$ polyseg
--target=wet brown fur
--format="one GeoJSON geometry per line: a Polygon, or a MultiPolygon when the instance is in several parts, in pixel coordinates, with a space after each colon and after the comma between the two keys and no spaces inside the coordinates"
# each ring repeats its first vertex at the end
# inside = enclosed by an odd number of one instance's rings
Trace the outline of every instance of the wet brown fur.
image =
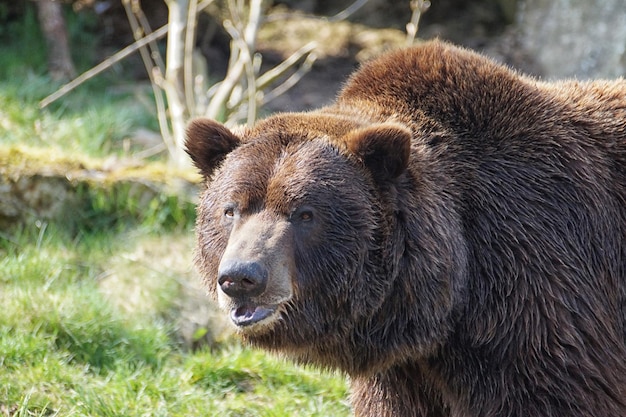
{"type": "MultiPolygon", "coordinates": [[[[217,294],[216,274],[230,240],[259,246],[259,259],[276,279],[271,288],[290,289],[292,296],[280,306],[276,320],[240,334],[250,344],[285,353],[297,361],[344,370],[351,378],[354,413],[362,417],[442,416],[467,417],[601,417],[626,416],[626,81],[543,83],[520,75],[470,51],[436,41],[410,49],[393,52],[363,66],[349,80],[333,105],[313,112],[275,115],[238,135],[208,120],[195,120],[188,131],[187,150],[208,181],[198,207],[198,248],[196,262],[211,292],[217,294]],[[264,246],[266,238],[278,243],[264,246]]],[[[271,295],[262,294],[252,301],[265,303],[271,295]]],[[[224,306],[237,302],[225,297],[224,306]]]]}

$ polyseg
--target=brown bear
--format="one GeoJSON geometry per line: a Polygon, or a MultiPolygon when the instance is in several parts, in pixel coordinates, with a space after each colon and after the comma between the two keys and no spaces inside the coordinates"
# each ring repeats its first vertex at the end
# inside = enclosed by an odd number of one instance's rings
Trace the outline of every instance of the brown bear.
{"type": "Polygon", "coordinates": [[[196,264],[206,283],[245,341],[306,363],[343,370],[350,378],[353,410],[356,416],[558,417],[626,417],[626,80],[546,83],[526,77],[473,52],[434,40],[413,48],[392,52],[364,65],[349,80],[333,104],[312,112],[274,115],[238,133],[205,118],[190,122],[187,134],[187,151],[207,181],[198,204],[196,264]]]}

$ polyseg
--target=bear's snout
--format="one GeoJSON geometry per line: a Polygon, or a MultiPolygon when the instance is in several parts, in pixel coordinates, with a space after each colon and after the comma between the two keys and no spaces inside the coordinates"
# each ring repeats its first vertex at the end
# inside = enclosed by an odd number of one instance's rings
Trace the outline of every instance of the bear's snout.
{"type": "Polygon", "coordinates": [[[290,223],[286,220],[275,221],[263,212],[245,217],[233,229],[215,274],[218,303],[221,308],[229,312],[231,320],[236,326],[238,330],[250,333],[258,333],[272,326],[284,311],[282,305],[291,299],[293,293],[292,280],[295,274],[291,240],[292,234],[289,230],[290,223]]]}
{"type": "Polygon", "coordinates": [[[258,262],[250,262],[238,260],[224,260],[220,265],[218,272],[218,283],[222,291],[227,295],[232,298],[238,299],[255,297],[261,295],[265,290],[267,286],[268,276],[267,270],[258,262]]]}

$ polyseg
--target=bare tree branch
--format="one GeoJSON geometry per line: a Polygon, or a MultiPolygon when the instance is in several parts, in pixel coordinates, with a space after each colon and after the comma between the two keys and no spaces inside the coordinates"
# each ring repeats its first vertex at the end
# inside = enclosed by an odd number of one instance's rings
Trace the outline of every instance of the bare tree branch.
{"type": "Polygon", "coordinates": [[[430,6],[430,1],[426,0],[411,0],[410,5],[412,12],[412,16],[410,22],[406,26],[407,36],[406,41],[408,45],[413,44],[418,30],[419,24],[420,19],[422,14],[426,12],[430,6]]]}
{"type": "MultiPolygon", "coordinates": [[[[173,139],[166,114],[166,110],[167,106],[163,95],[163,91],[159,86],[157,81],[162,78],[160,75],[164,69],[164,65],[156,44],[156,38],[148,42],[139,48],[139,52],[150,80],[155,99],[155,103],[157,111],[157,119],[159,123],[160,131],[164,142],[169,152],[174,148],[173,139]],[[145,46],[149,45],[149,49],[145,46]]],[[[145,16],[141,10],[138,0],[122,0],[123,5],[135,40],[137,42],[151,34],[151,30],[146,21],[141,25],[137,16],[142,16],[145,21],[145,16]]]]}
{"type": "Polygon", "coordinates": [[[306,58],[304,62],[296,72],[295,72],[282,83],[276,87],[272,90],[265,94],[260,104],[265,104],[269,102],[279,96],[283,94],[291,88],[307,73],[311,70],[313,64],[317,58],[316,54],[312,53],[309,53],[306,58]]]}
{"type": "Polygon", "coordinates": [[[186,28],[184,45],[183,82],[187,109],[191,111],[196,107],[194,88],[195,83],[194,76],[194,69],[193,60],[195,45],[196,21],[197,23],[197,1],[192,0],[189,5],[186,28]]]}
{"type": "Polygon", "coordinates": [[[184,150],[185,124],[185,107],[182,96],[183,88],[183,74],[184,36],[186,25],[186,14],[188,10],[188,0],[165,0],[169,10],[169,24],[170,29],[168,33],[166,59],[166,70],[163,86],[167,99],[173,138],[173,145],[170,153],[176,165],[183,166],[187,160],[184,150]]]}
{"type": "Polygon", "coordinates": [[[151,34],[121,50],[94,67],[83,73],[73,80],[59,88],[57,91],[41,100],[39,104],[40,108],[44,108],[53,102],[57,100],[77,87],[89,79],[99,74],[118,62],[124,59],[138,50],[153,40],[161,38],[167,34],[168,29],[168,25],[166,24],[151,34]]]}
{"type": "Polygon", "coordinates": [[[228,4],[232,20],[226,20],[222,23],[232,39],[231,46],[231,58],[226,76],[215,91],[211,91],[212,95],[204,116],[215,119],[219,117],[220,113],[228,102],[241,103],[241,99],[233,96],[236,86],[244,82],[246,91],[247,105],[247,117],[248,123],[252,123],[256,117],[256,74],[254,68],[253,52],[256,44],[256,38],[262,15],[262,0],[250,0],[248,17],[245,23],[239,13],[243,10],[242,4],[236,4],[234,0],[230,0],[228,4]]]}
{"type": "MultiPolygon", "coordinates": [[[[256,37],[264,17],[263,0],[228,0],[230,20],[224,20],[223,25],[231,37],[231,53],[227,73],[223,80],[207,90],[205,66],[196,64],[194,60],[196,15],[215,0],[166,0],[169,12],[169,23],[152,33],[138,0],[122,0],[136,40],[133,44],[112,56],[66,85],[42,101],[39,106],[44,107],[66,94],[88,79],[98,74],[139,49],[154,91],[160,128],[164,143],[174,163],[181,166],[186,159],[183,152],[185,118],[201,114],[214,119],[225,120],[227,124],[236,124],[244,120],[250,125],[256,120],[257,107],[284,93],[299,81],[305,73],[309,71],[316,58],[314,51],[316,44],[310,43],[304,46],[273,68],[259,75],[261,56],[256,51],[256,37]],[[165,64],[154,42],[168,33],[167,51],[165,64]],[[273,86],[277,81],[295,67],[295,71],[278,85],[273,86]]],[[[366,1],[357,0],[350,7],[330,19],[341,19],[361,7],[366,1]]]]}

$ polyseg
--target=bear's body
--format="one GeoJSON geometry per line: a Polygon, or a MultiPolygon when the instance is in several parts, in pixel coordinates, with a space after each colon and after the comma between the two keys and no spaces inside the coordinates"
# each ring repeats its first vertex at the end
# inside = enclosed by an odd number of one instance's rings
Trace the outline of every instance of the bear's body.
{"type": "Polygon", "coordinates": [[[626,414],[626,81],[541,83],[517,74],[474,53],[439,42],[391,53],[366,65],[350,79],[334,104],[313,112],[275,115],[238,134],[213,121],[195,120],[188,129],[187,150],[208,181],[198,207],[196,264],[210,288],[248,343],[284,353],[300,362],[341,369],[351,376],[353,406],[356,416],[381,417],[401,416],[612,417],[626,414]]]}

